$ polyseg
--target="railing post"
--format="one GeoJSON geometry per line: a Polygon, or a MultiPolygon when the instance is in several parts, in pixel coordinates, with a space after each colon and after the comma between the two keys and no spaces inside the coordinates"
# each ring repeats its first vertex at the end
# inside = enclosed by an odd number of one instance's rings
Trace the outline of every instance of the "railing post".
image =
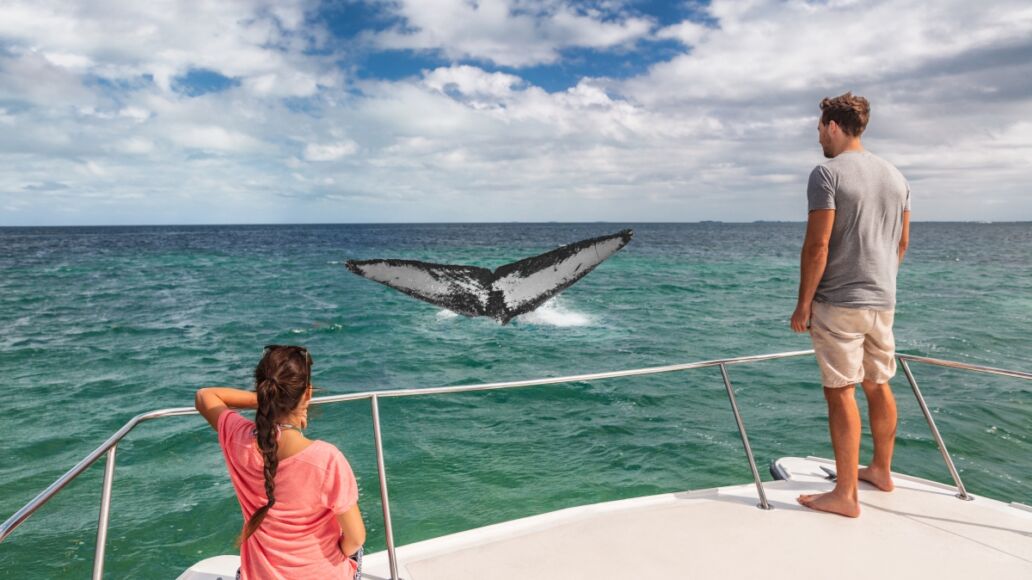
{"type": "Polygon", "coordinates": [[[92,576],[93,580],[101,580],[103,576],[107,535],[109,522],[110,504],[114,476],[117,444],[111,446],[107,453],[98,523],[93,572],[92,576]]]}
{"type": "Polygon", "coordinates": [[[370,399],[371,403],[374,439],[384,524],[390,571],[392,580],[399,580],[389,504],[388,489],[383,450],[380,419],[379,417],[378,396],[374,394],[370,399]]]}
{"type": "Polygon", "coordinates": [[[733,389],[726,368],[725,364],[721,363],[719,366],[721,373],[744,447],[755,482],[760,500],[758,507],[765,510],[769,510],[773,509],[768,502],[764,491],[751,447],[747,435],[746,430],[737,405],[733,389]]]}
{"type": "Polygon", "coordinates": [[[958,492],[955,497],[967,501],[972,501],[974,498],[967,493],[956,468],[934,421],[931,413],[921,393],[910,369],[905,359],[901,357],[897,357],[914,393],[918,403],[928,423],[933,436],[948,468],[956,484],[958,492]]]}

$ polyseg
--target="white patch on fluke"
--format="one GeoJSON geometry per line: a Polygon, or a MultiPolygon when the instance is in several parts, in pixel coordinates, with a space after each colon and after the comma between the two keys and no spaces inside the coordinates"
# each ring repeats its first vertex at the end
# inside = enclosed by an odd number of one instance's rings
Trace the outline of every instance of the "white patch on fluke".
{"type": "Polygon", "coordinates": [[[375,281],[383,283],[398,289],[405,290],[436,299],[442,299],[457,293],[467,293],[472,295],[485,307],[489,298],[489,293],[483,286],[474,280],[454,277],[434,277],[429,270],[410,265],[391,265],[384,263],[375,263],[359,266],[363,276],[375,281]]]}
{"type": "Polygon", "coordinates": [[[556,263],[553,267],[535,272],[525,278],[515,272],[495,281],[493,286],[502,292],[507,307],[515,308],[540,296],[550,290],[580,276],[584,271],[592,269],[622,247],[623,242],[622,238],[612,238],[592,245],[563,260],[556,263]]]}

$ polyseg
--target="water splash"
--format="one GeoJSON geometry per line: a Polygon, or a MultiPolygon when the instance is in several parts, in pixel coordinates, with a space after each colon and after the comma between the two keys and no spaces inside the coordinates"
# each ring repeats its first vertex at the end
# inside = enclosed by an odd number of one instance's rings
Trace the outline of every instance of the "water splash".
{"type": "Polygon", "coordinates": [[[558,298],[553,298],[535,310],[516,318],[520,323],[564,327],[572,327],[589,326],[594,322],[592,318],[586,314],[567,309],[558,298]]]}
{"type": "Polygon", "coordinates": [[[443,309],[436,313],[436,318],[439,320],[450,320],[455,318],[460,315],[448,309],[443,309]]]}
{"type": "MultiPolygon", "coordinates": [[[[589,326],[595,321],[588,315],[565,308],[558,297],[546,302],[534,311],[518,316],[513,320],[520,324],[565,327],[572,327],[589,326]]],[[[443,308],[436,313],[436,320],[441,321],[450,321],[460,316],[459,314],[443,308]]]]}

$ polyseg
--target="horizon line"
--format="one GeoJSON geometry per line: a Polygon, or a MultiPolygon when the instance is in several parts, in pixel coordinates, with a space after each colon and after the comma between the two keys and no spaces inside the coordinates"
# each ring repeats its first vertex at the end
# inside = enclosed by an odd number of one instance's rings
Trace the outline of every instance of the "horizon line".
{"type": "MultiPolygon", "coordinates": [[[[149,223],[127,224],[42,224],[20,225],[0,225],[0,229],[39,228],[106,228],[129,227],[232,227],[255,226],[332,226],[351,225],[355,226],[416,225],[547,225],[630,224],[668,225],[709,224],[748,225],[771,224],[806,224],[807,220],[760,220],[738,221],[715,220],[679,221],[613,221],[605,220],[583,221],[470,221],[394,222],[253,222],[231,223],[149,223]]],[[[1013,224],[1032,223],[1031,220],[915,220],[910,223],[955,223],[988,225],[997,224],[1013,224]]]]}

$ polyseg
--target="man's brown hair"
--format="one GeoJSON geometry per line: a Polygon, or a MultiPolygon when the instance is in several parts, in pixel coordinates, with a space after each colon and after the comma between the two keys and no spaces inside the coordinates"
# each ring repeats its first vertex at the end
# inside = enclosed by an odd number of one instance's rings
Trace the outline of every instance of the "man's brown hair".
{"type": "Polygon", "coordinates": [[[865,129],[868,123],[870,112],[870,105],[866,98],[859,96],[854,96],[850,91],[842,95],[832,98],[825,98],[820,102],[821,116],[821,123],[827,126],[830,121],[834,121],[844,132],[854,137],[859,137],[865,129]]]}

